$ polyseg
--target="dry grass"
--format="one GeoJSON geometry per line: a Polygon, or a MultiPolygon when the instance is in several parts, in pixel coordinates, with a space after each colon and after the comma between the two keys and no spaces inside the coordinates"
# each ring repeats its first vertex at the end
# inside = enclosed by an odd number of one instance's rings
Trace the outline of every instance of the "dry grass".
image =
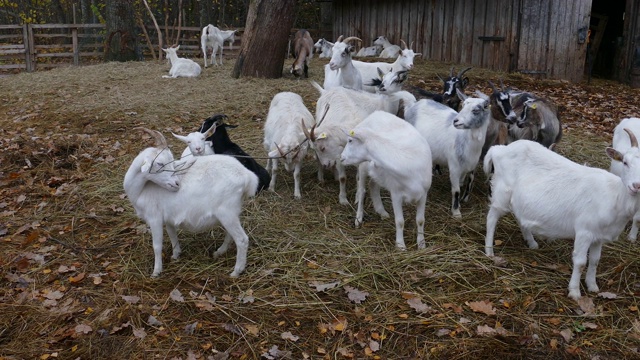
{"type": "MultiPolygon", "coordinates": [[[[485,358],[589,358],[612,359],[637,357],[640,334],[637,297],[640,287],[637,246],[624,239],[604,248],[598,279],[601,290],[617,294],[614,300],[590,295],[596,307],[590,316],[565,294],[571,267],[571,241],[542,242],[540,250],[528,250],[512,217],[505,217],[498,226],[496,254],[507,261],[498,265],[482,253],[488,188],[480,174],[471,201],[462,205],[463,221],[449,216],[450,192],[446,174],[435,177],[427,205],[426,250],[415,249],[414,209],[405,206],[407,252],[398,252],[394,246],[394,225],[392,219],[380,220],[367,201],[365,225],[354,229],[354,208],[337,203],[338,184],[332,180],[319,185],[311,160],[303,169],[302,201],[293,200],[291,175],[280,175],[276,193],[263,192],[246,204],[243,222],[251,240],[246,272],[237,279],[228,278],[235,262],[234,252],[214,261],[205,250],[222,242],[222,234],[180,234],[184,251],[178,262],[166,260],[162,277],[153,281],[149,276],[154,265],[150,236],[123,195],[122,180],[130,161],[146,144],[131,129],[140,124],[164,132],[190,132],[212,113],[226,113],[239,127],[230,135],[252,155],[263,156],[261,127],[273,95],[283,90],[300,93],[310,109],[315,109],[316,92],[308,82],[292,79],[231,79],[232,60],[222,67],[206,69],[198,79],[161,79],[168,66],[151,63],[114,63],[12,76],[0,82],[0,240],[4,249],[0,258],[1,279],[0,357],[8,359],[58,358],[117,359],[212,357],[218,352],[228,352],[229,358],[259,358],[275,345],[292,358],[431,358],[454,359],[485,358]],[[494,304],[496,315],[473,312],[468,303],[487,300],[494,304]],[[370,293],[364,302],[356,305],[348,299],[344,285],[370,293]],[[432,309],[421,314],[406,303],[408,297],[417,296],[432,309]],[[320,293],[310,283],[316,281],[323,284],[340,281],[338,286],[320,293]],[[501,330],[499,335],[480,335],[484,325],[501,330]],[[178,303],[169,296],[177,288],[186,300],[178,303]],[[300,338],[296,341],[282,339],[285,331],[300,338]],[[138,296],[140,302],[132,303],[121,296],[138,296]],[[149,315],[155,316],[162,324],[149,323],[149,315]],[[86,335],[78,325],[91,326],[86,335]]],[[[600,167],[609,165],[603,149],[610,140],[606,135],[626,111],[634,112],[638,91],[607,82],[574,85],[476,69],[469,72],[472,85],[501,77],[511,86],[532,90],[557,100],[576,99],[576,105],[564,110],[565,136],[558,149],[566,157],[600,167]],[[585,118],[603,118],[602,123],[585,125],[585,118]]],[[[411,81],[437,91],[436,73],[446,74],[450,65],[418,61],[411,81]]],[[[312,79],[322,82],[322,60],[312,61],[312,79]]],[[[349,200],[355,195],[353,168],[348,181],[349,200]]],[[[169,137],[175,153],[182,151],[182,144],[169,137]]]]}

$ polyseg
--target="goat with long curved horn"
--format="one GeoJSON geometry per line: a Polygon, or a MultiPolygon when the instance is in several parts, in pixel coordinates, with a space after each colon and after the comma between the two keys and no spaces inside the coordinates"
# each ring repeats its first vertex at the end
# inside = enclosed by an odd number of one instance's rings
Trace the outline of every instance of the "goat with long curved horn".
{"type": "Polygon", "coordinates": [[[407,50],[407,46],[405,41],[401,39],[400,41],[402,46],[402,50],[407,50]]]}
{"type": "Polygon", "coordinates": [[[156,130],[152,130],[142,127],[137,127],[132,130],[135,130],[142,131],[147,133],[153,138],[155,143],[154,146],[156,147],[163,148],[168,146],[166,139],[160,132],[156,130]]]}
{"type": "Polygon", "coordinates": [[[623,129],[623,130],[628,133],[630,140],[631,147],[638,147],[638,143],[637,139],[635,135],[630,129],[626,128],[623,129]]]}

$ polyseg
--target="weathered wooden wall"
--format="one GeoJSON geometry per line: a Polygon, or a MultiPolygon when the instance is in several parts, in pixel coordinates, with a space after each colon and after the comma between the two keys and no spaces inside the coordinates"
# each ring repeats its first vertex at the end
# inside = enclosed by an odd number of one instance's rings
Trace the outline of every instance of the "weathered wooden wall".
{"type": "Polygon", "coordinates": [[[580,28],[588,29],[592,0],[416,0],[395,1],[389,0],[334,0],[334,39],[340,35],[360,37],[367,47],[380,35],[384,35],[398,45],[401,38],[408,43],[415,42],[414,50],[422,52],[425,59],[472,65],[510,72],[518,71],[545,77],[580,81],[583,76],[587,42],[579,43],[578,36],[580,28]]]}

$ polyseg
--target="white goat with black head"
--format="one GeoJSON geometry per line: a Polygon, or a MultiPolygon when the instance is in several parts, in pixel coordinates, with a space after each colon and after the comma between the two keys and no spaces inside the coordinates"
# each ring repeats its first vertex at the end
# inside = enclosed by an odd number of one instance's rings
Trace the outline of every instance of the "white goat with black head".
{"type": "MultiPolygon", "coordinates": [[[[396,227],[396,246],[402,250],[406,250],[403,234],[404,226],[403,203],[408,202],[416,204],[417,245],[420,250],[425,248],[424,232],[425,210],[427,195],[431,185],[432,176],[430,147],[422,135],[410,124],[391,114],[381,111],[376,111],[370,115],[349,132],[347,143],[341,154],[341,162],[346,165],[357,165],[364,164],[367,174],[371,178],[372,198],[375,208],[384,210],[379,194],[379,185],[390,191],[396,227]]],[[[385,210],[381,215],[388,216],[385,210]]]]}
{"type": "Polygon", "coordinates": [[[573,269],[568,288],[570,298],[577,299],[581,297],[580,285],[581,273],[588,261],[585,281],[589,292],[599,292],[596,280],[597,265],[600,259],[603,244],[616,240],[628,222],[638,210],[638,192],[640,188],[640,150],[635,135],[626,128],[631,146],[625,153],[610,147],[606,149],[607,155],[612,159],[623,164],[621,176],[617,176],[606,171],[577,164],[533,141],[519,140],[505,146],[498,145],[491,148],[484,159],[484,172],[491,177],[491,203],[487,218],[487,229],[485,243],[485,251],[488,256],[494,256],[494,234],[498,220],[507,213],[513,213],[519,224],[524,238],[531,249],[539,248],[533,234],[552,239],[574,239],[572,258],[573,269]]]}
{"type": "Polygon", "coordinates": [[[362,90],[362,77],[359,71],[354,67],[352,59],[352,54],[355,50],[354,46],[348,44],[352,41],[362,41],[356,37],[348,37],[343,40],[342,34],[336,41],[332,49],[332,56],[330,62],[324,68],[324,81],[323,88],[328,89],[339,86],[356,90],[362,90]]]}
{"type": "Polygon", "coordinates": [[[405,42],[401,40],[403,47],[400,51],[398,56],[394,63],[380,62],[365,62],[354,60],[353,64],[360,73],[363,81],[363,90],[374,93],[376,92],[376,87],[371,85],[371,81],[378,78],[378,69],[380,69],[383,73],[394,72],[405,70],[411,70],[414,65],[414,57],[423,55],[420,53],[416,53],[409,47],[407,47],[405,42]]]}
{"type": "Polygon", "coordinates": [[[444,165],[448,166],[451,185],[452,199],[451,213],[456,218],[461,218],[460,205],[461,200],[468,198],[474,176],[474,171],[479,161],[482,147],[485,140],[487,128],[491,118],[489,101],[485,99],[468,97],[459,90],[456,91],[463,101],[462,109],[458,112],[442,104],[432,100],[422,99],[404,110],[406,120],[413,125],[426,139],[430,146],[434,165],[444,165]],[[465,186],[461,198],[460,186],[461,182],[465,186]]]}
{"type": "Polygon", "coordinates": [[[197,157],[176,163],[163,135],[157,131],[142,129],[155,139],[155,146],[147,148],[140,152],[132,162],[124,178],[124,189],[137,214],[151,229],[155,262],[152,277],[158,277],[162,271],[163,226],[165,228],[171,241],[173,250],[172,259],[177,259],[182,252],[176,230],[183,229],[193,232],[207,232],[220,224],[225,230],[226,235],[223,243],[213,255],[218,257],[227,251],[232,240],[235,244],[237,249],[236,263],[230,276],[238,277],[245,270],[248,245],[248,238],[239,221],[244,198],[255,196],[258,182],[257,176],[248,170],[232,157],[217,155],[197,157]]]}
{"type": "Polygon", "coordinates": [[[190,59],[184,58],[179,58],[177,55],[177,50],[179,50],[180,46],[175,47],[171,47],[166,49],[162,49],[166,54],[171,63],[171,68],[168,75],[163,75],[162,78],[192,77],[198,77],[201,72],[201,68],[199,64],[190,59]]]}
{"type": "MultiPolygon", "coordinates": [[[[633,118],[626,118],[621,120],[619,124],[615,127],[612,142],[612,147],[620,153],[626,153],[632,146],[630,138],[627,132],[630,131],[636,136],[640,136],[640,118],[631,117],[633,118]]],[[[637,211],[633,216],[631,229],[628,235],[628,240],[634,242],[637,240],[638,232],[638,226],[640,222],[640,211],[637,211]]],[[[615,175],[622,176],[625,166],[622,162],[612,159],[609,171],[615,175]]]]}
{"type": "Polygon", "coordinates": [[[264,127],[264,147],[268,154],[269,159],[266,166],[267,171],[270,171],[271,176],[269,191],[275,191],[278,162],[281,156],[285,169],[289,172],[293,171],[294,183],[294,198],[301,199],[300,184],[300,170],[308,149],[308,144],[301,126],[301,121],[303,128],[310,128],[314,123],[314,118],[305,105],[300,95],[290,92],[282,92],[275,95],[271,102],[267,118],[264,127]]]}

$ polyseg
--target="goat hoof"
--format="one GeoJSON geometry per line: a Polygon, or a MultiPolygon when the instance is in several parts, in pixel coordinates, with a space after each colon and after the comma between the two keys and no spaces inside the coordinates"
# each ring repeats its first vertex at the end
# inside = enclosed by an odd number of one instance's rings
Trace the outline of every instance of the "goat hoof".
{"type": "Polygon", "coordinates": [[[462,218],[461,213],[460,211],[454,211],[452,214],[453,217],[457,219],[461,219],[462,218]]]}
{"type": "Polygon", "coordinates": [[[161,274],[157,273],[153,273],[151,276],[152,279],[156,279],[160,277],[158,276],[161,274]]]}
{"type": "Polygon", "coordinates": [[[363,219],[356,219],[355,222],[355,228],[360,228],[363,223],[363,219]]]}
{"type": "Polygon", "coordinates": [[[234,270],[229,276],[232,278],[236,278],[240,276],[241,271],[238,271],[234,270]]]}
{"type": "Polygon", "coordinates": [[[578,289],[576,290],[570,290],[568,296],[568,297],[573,299],[577,301],[578,300],[581,298],[580,290],[578,289]]]}

